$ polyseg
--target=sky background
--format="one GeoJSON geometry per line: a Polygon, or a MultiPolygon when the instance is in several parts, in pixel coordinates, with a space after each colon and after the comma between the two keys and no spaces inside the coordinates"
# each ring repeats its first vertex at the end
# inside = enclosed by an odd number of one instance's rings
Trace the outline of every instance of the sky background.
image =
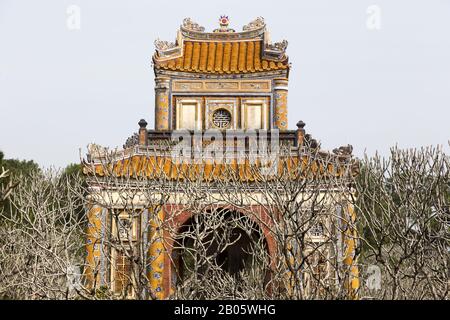
{"type": "Polygon", "coordinates": [[[393,0],[235,1],[186,1],[42,0],[38,1],[0,0],[0,148],[7,158],[32,159],[43,166],[63,167],[70,163],[79,162],[79,148],[85,155],[87,144],[92,142],[111,147],[121,146],[138,128],[137,122],[144,117],[152,129],[154,124],[154,77],[151,64],[155,38],[173,41],[183,18],[190,17],[209,31],[218,26],[218,18],[223,13],[230,17],[231,27],[237,30],[258,16],[264,17],[273,41],[289,40],[287,52],[292,65],[289,84],[289,127],[293,130],[298,119],[306,122],[305,130],[322,143],[322,148],[330,150],[341,145],[352,144],[356,155],[380,153],[387,156],[392,145],[406,148],[441,144],[448,153],[450,133],[450,0],[393,0]],[[80,7],[80,30],[72,30],[67,27],[67,9],[71,4],[80,7]],[[366,12],[372,4],[381,9],[381,29],[369,29],[366,22],[372,16],[366,12]]]}

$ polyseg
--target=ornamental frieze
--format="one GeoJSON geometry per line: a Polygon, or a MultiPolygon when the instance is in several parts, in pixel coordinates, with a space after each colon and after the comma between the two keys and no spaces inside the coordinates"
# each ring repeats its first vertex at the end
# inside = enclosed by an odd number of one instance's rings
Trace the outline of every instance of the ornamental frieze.
{"type": "Polygon", "coordinates": [[[239,89],[239,82],[205,82],[205,89],[208,90],[235,90],[239,89]]]}
{"type": "Polygon", "coordinates": [[[235,92],[271,92],[271,80],[247,81],[194,81],[186,81],[174,80],[172,86],[172,91],[175,92],[235,92]]]}

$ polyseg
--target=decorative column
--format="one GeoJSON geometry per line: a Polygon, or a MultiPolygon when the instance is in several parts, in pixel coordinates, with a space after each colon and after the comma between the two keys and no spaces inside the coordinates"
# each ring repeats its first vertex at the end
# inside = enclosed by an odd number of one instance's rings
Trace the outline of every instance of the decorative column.
{"type": "Polygon", "coordinates": [[[345,217],[346,223],[347,225],[344,232],[344,259],[343,261],[345,266],[348,271],[348,287],[349,297],[352,299],[358,299],[357,293],[360,285],[359,282],[359,272],[355,255],[356,249],[356,241],[357,237],[356,224],[356,214],[352,204],[348,202],[347,205],[345,217]]]}
{"type": "Polygon", "coordinates": [[[147,124],[147,122],[143,119],[142,119],[138,122],[139,128],[139,145],[145,146],[148,142],[148,132],[146,128],[147,124]]]}
{"type": "Polygon", "coordinates": [[[296,279],[297,275],[290,270],[295,270],[298,266],[298,261],[300,261],[299,256],[300,258],[300,253],[298,249],[298,243],[296,243],[295,239],[290,239],[286,238],[287,242],[286,250],[285,255],[285,260],[284,262],[286,270],[285,279],[285,288],[287,291],[289,297],[294,298],[298,293],[298,289],[296,285],[296,279]]]}
{"type": "Polygon", "coordinates": [[[287,115],[287,105],[288,83],[288,78],[278,78],[274,80],[274,128],[281,130],[279,131],[287,130],[288,126],[287,115]]]}
{"type": "Polygon", "coordinates": [[[149,235],[149,255],[148,253],[150,267],[148,276],[151,292],[153,297],[160,300],[164,298],[163,276],[164,272],[164,257],[165,253],[163,239],[163,234],[162,225],[164,217],[164,212],[161,208],[158,212],[153,211],[155,210],[150,208],[149,213],[151,215],[149,223],[150,230],[149,235]]]}
{"type": "Polygon", "coordinates": [[[101,284],[101,264],[101,242],[102,220],[102,213],[103,209],[99,206],[90,204],[87,210],[88,225],[86,231],[87,235],[86,252],[87,250],[85,274],[87,280],[87,284],[89,289],[97,289],[101,284]]]}
{"type": "Polygon", "coordinates": [[[296,125],[298,129],[297,130],[296,135],[297,141],[297,145],[298,147],[302,146],[304,141],[305,135],[305,130],[304,128],[306,124],[301,120],[299,121],[298,121],[296,125]]]}
{"type": "Polygon", "coordinates": [[[166,77],[158,77],[154,79],[156,83],[155,88],[155,130],[170,130],[169,107],[169,95],[170,79],[166,77]]]}

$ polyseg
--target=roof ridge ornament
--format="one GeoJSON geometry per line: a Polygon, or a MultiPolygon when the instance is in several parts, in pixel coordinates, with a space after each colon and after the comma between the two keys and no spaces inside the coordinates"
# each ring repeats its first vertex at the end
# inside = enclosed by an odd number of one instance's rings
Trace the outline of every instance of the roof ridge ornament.
{"type": "Polygon", "coordinates": [[[349,144],[345,145],[347,146],[341,146],[332,150],[333,153],[337,155],[344,156],[351,156],[353,151],[353,146],[349,144]]]}
{"type": "Polygon", "coordinates": [[[268,44],[267,47],[267,49],[276,51],[280,51],[284,52],[286,49],[288,45],[288,41],[286,40],[282,40],[281,42],[277,42],[272,44],[268,44]]]}
{"type": "Polygon", "coordinates": [[[185,29],[192,31],[203,32],[205,31],[205,28],[192,20],[192,19],[188,17],[189,18],[185,18],[183,21],[182,27],[185,29]]]}
{"type": "MultiPolygon", "coordinates": [[[[181,24],[179,32],[180,36],[183,40],[218,41],[228,41],[257,40],[263,40],[265,31],[266,31],[264,20],[262,17],[259,17],[245,26],[243,31],[236,31],[229,27],[230,20],[227,15],[221,15],[218,22],[219,22],[220,27],[210,31],[205,31],[205,28],[196,23],[190,18],[185,18],[181,24]]],[[[178,44],[181,42],[178,39],[178,44]]]]}
{"type": "Polygon", "coordinates": [[[221,15],[219,19],[220,28],[216,29],[213,30],[214,33],[223,32],[235,32],[235,30],[231,28],[228,27],[230,22],[230,21],[229,17],[225,15],[221,15]]]}
{"type": "Polygon", "coordinates": [[[154,57],[160,59],[168,59],[181,56],[182,54],[182,44],[178,43],[178,41],[174,42],[165,41],[158,38],[154,42],[154,43],[156,50],[154,57]]]}
{"type": "Polygon", "coordinates": [[[263,57],[270,60],[280,61],[281,60],[287,59],[286,53],[287,45],[288,47],[288,42],[287,40],[283,40],[280,42],[270,43],[270,39],[268,37],[265,39],[265,43],[263,53],[263,57]]]}
{"type": "Polygon", "coordinates": [[[177,46],[176,43],[167,41],[160,40],[159,38],[155,40],[154,43],[155,46],[158,51],[163,51],[174,48],[177,46]]]}
{"type": "Polygon", "coordinates": [[[246,25],[244,25],[242,30],[245,31],[255,30],[258,29],[265,27],[265,25],[264,18],[260,16],[261,17],[257,17],[257,18],[246,25]]]}

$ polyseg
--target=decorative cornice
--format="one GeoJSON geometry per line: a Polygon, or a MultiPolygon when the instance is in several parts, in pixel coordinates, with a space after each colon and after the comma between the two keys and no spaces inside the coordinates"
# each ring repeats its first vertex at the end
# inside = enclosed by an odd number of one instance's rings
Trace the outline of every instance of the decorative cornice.
{"type": "Polygon", "coordinates": [[[256,73],[251,73],[229,74],[217,74],[201,73],[197,73],[174,71],[170,70],[156,69],[155,72],[157,75],[174,76],[178,77],[181,79],[267,79],[267,77],[278,77],[282,76],[287,77],[288,69],[281,70],[263,71],[256,73]]]}

